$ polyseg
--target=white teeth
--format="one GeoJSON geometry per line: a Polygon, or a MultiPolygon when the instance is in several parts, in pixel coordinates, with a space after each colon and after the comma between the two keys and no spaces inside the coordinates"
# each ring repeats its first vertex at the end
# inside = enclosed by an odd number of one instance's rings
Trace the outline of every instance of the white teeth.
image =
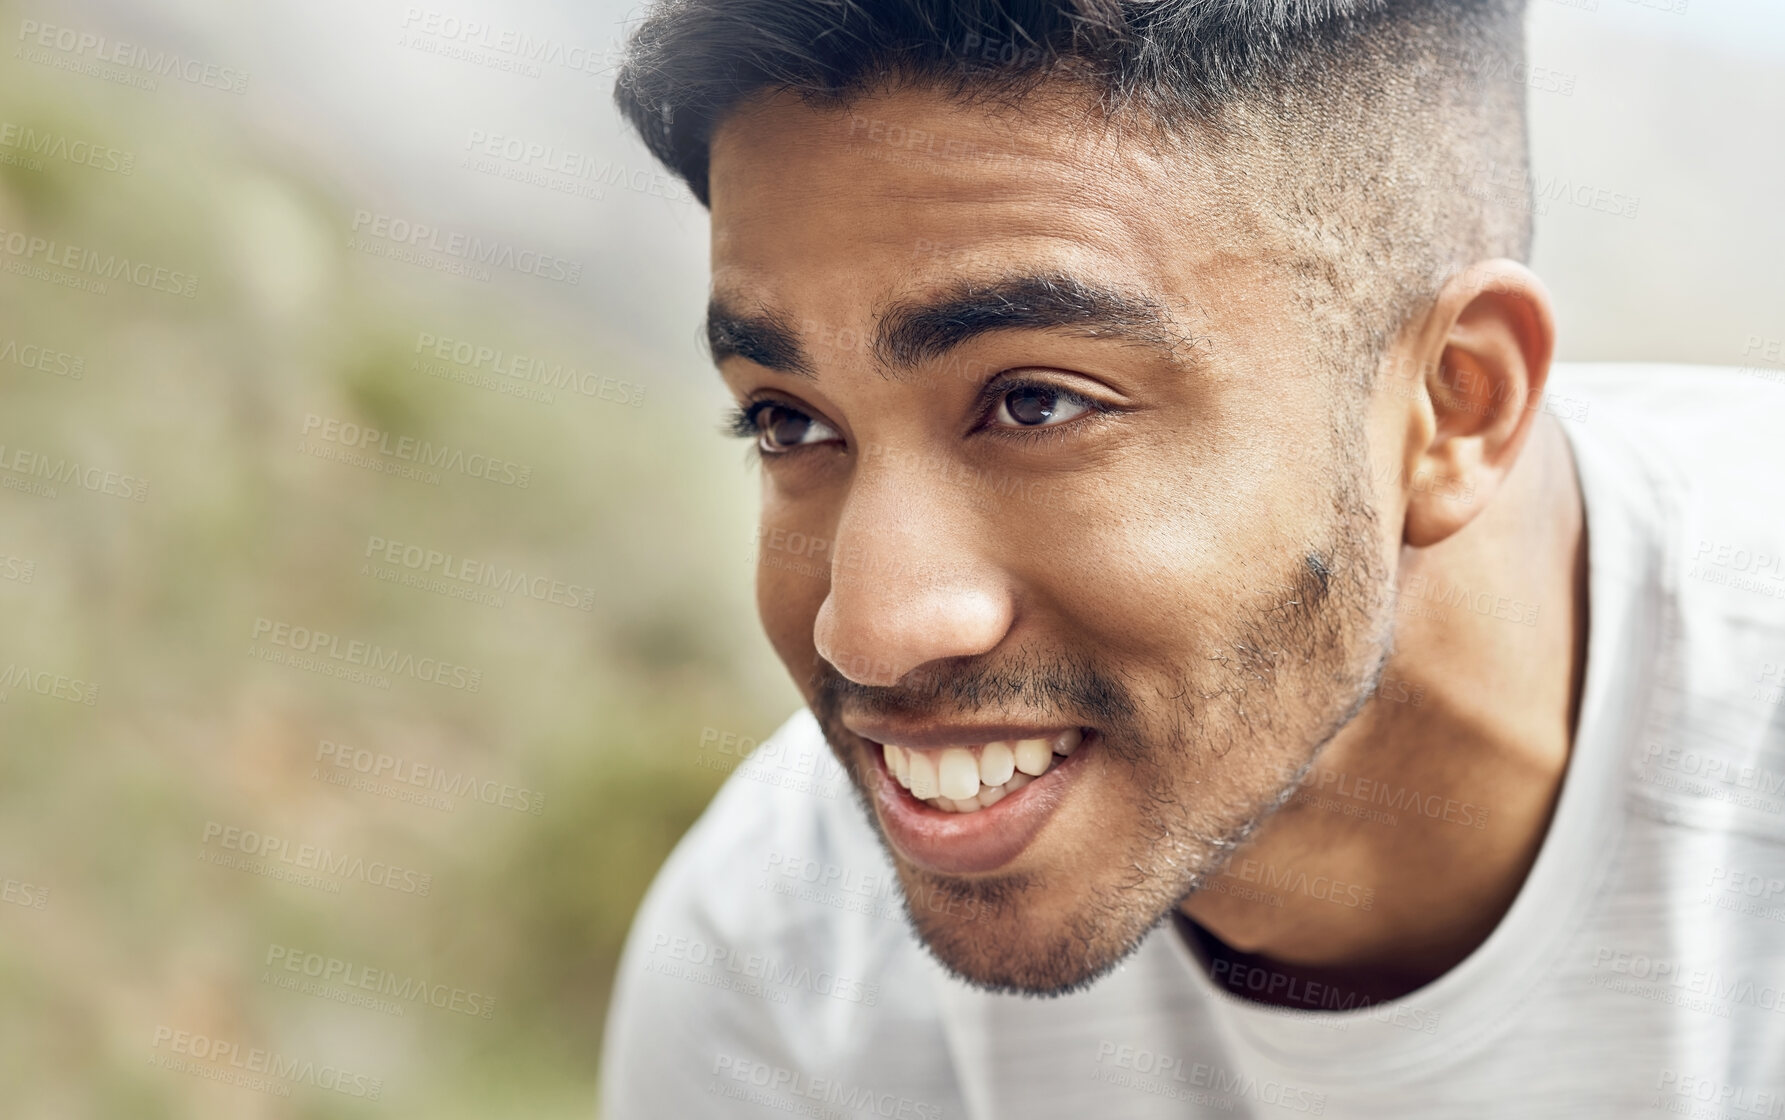
{"type": "Polygon", "coordinates": [[[953,747],[933,752],[882,744],[887,769],[914,797],[948,813],[965,813],[988,807],[1019,790],[1071,754],[1083,743],[1083,733],[1073,728],[1049,738],[989,742],[976,748],[953,747]]]}
{"type": "Polygon", "coordinates": [[[978,766],[978,775],[980,783],[987,787],[995,787],[1003,785],[1011,777],[1015,767],[1015,756],[1005,742],[999,741],[986,744],[981,751],[978,766]]]}
{"type": "Polygon", "coordinates": [[[890,744],[885,744],[883,750],[888,770],[903,787],[909,788],[910,783],[907,753],[904,749],[890,744]]]}
{"type": "Polygon", "coordinates": [[[909,779],[909,789],[912,795],[921,800],[926,800],[940,796],[937,771],[934,760],[925,752],[920,750],[912,750],[908,753],[909,779]]]}
{"type": "Polygon", "coordinates": [[[959,801],[975,797],[980,787],[979,767],[971,751],[961,748],[949,748],[942,752],[937,764],[938,780],[941,796],[959,801]]]}
{"type": "Polygon", "coordinates": [[[1052,763],[1053,751],[1049,741],[1044,739],[1025,739],[1014,742],[1015,769],[1027,775],[1038,776],[1045,772],[1052,763]]]}

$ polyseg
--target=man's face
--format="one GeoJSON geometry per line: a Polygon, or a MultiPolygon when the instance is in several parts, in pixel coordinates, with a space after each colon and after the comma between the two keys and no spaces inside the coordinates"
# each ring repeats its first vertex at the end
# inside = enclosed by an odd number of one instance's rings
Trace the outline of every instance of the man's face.
{"type": "Polygon", "coordinates": [[[1298,782],[1319,746],[1358,710],[1385,655],[1399,513],[1374,495],[1400,476],[1393,415],[1340,387],[1298,309],[1290,272],[1240,198],[1244,177],[1087,126],[1066,107],[999,114],[910,88],[825,112],[777,95],[748,105],[720,126],[711,158],[713,337],[723,376],[763,441],[758,605],[766,631],[876,820],[902,881],[916,931],[946,966],[980,984],[1040,992],[1064,991],[1106,971],[1209,875],[1298,782]]]}

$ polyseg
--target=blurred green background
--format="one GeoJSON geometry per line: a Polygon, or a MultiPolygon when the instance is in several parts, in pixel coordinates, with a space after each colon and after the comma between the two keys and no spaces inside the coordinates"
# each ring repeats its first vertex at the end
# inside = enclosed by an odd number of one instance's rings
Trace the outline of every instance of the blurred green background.
{"type": "MultiPolygon", "coordinates": [[[[694,340],[704,289],[704,213],[660,178],[610,110],[611,56],[627,10],[614,5],[236,5],[174,3],[0,5],[0,511],[0,1115],[26,1117],[592,1116],[602,1024],[620,944],[643,889],[736,759],[701,750],[702,734],[764,738],[798,700],[756,627],[751,598],[755,485],[739,446],[715,434],[722,395],[694,340]],[[368,681],[313,670],[352,668],[354,641],[467,671],[436,685],[423,667],[368,681]],[[303,871],[302,845],[328,849],[338,872],[296,882],[261,870],[303,871]],[[405,476],[407,440],[446,450],[436,478],[405,476]],[[445,555],[423,587],[404,584],[403,545],[445,555]],[[307,666],[279,662],[303,631],[338,637],[307,666]],[[487,276],[466,275],[455,237],[497,247],[487,276]],[[493,594],[467,573],[524,576],[526,591],[493,594]],[[331,432],[386,432],[354,460],[331,432]],[[383,978],[413,996],[343,1002],[383,978]],[[345,784],[357,762],[386,769],[372,789],[345,784]],[[285,842],[273,855],[240,852],[249,834],[285,842]],[[400,246],[404,224],[440,231],[400,246]]],[[[1539,259],[1562,308],[1564,357],[1753,363],[1751,339],[1785,336],[1777,195],[1784,20],[1761,4],[1680,13],[1613,0],[1588,8],[1534,0],[1534,58],[1573,80],[1531,83],[1538,167],[1643,199],[1634,220],[1563,207],[1539,217],[1539,259]],[[1679,85],[1652,90],[1655,66],[1679,85]]]]}
{"type": "MultiPolygon", "coordinates": [[[[696,754],[705,727],[759,737],[797,704],[750,620],[754,487],[738,447],[715,436],[719,399],[707,383],[666,377],[641,348],[569,302],[582,290],[508,269],[483,282],[349,248],[357,210],[415,213],[417,203],[373,204],[256,128],[251,102],[165,76],[152,92],[15,58],[0,66],[0,159],[0,229],[126,260],[198,278],[193,298],[50,263],[58,249],[0,251],[0,337],[0,467],[0,481],[41,486],[71,463],[148,481],[141,502],[67,481],[48,492],[0,489],[0,553],[29,578],[0,579],[0,673],[26,671],[51,694],[0,683],[0,875],[26,903],[0,902],[0,1114],[12,1117],[589,1116],[606,994],[630,915],[656,868],[723,778],[696,754]],[[255,634],[260,618],[481,670],[476,692],[388,671],[389,688],[257,659],[251,649],[294,651],[255,634]],[[308,416],[357,424],[530,470],[525,488],[445,468],[433,483],[299,451],[308,416]],[[335,892],[202,860],[227,853],[212,821],[431,876],[426,893],[375,886],[376,870],[332,876],[335,892]],[[491,604],[379,579],[367,567],[411,573],[372,540],[401,542],[548,581],[491,604]],[[414,996],[365,1007],[273,984],[293,951],[372,970],[446,989],[446,1009],[414,996]],[[438,767],[448,784],[423,804],[318,778],[364,776],[333,761],[384,755],[389,790],[418,766],[438,767]],[[255,1047],[314,1067],[261,1088],[157,1064],[158,1057],[252,1076],[255,1047]],[[454,362],[423,337],[470,341],[539,378],[454,362]],[[330,1089],[327,1065],[369,1080],[330,1089]],[[237,1048],[213,1059],[199,1035],[237,1048]],[[68,278],[104,281],[104,292],[70,288],[68,278]]],[[[308,447],[347,451],[312,424],[308,447]]],[[[637,267],[588,255],[585,272],[637,267]]],[[[172,42],[207,63],[224,52],[172,42]]],[[[490,240],[525,247],[539,242],[497,231],[490,240]]]]}

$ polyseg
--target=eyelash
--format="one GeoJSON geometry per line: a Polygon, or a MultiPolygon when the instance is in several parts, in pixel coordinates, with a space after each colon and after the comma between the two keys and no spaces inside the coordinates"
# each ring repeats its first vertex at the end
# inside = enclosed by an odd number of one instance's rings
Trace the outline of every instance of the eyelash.
{"type": "MultiPolygon", "coordinates": [[[[1016,390],[1026,388],[1043,389],[1084,408],[1089,416],[1107,414],[1112,408],[1089,397],[1048,382],[1032,379],[1012,379],[988,383],[976,402],[977,411],[986,419],[973,431],[993,431],[1000,437],[1035,442],[1058,436],[1080,420],[1082,416],[1061,424],[1012,428],[993,425],[989,416],[1003,397],[1016,390]]],[[[761,434],[756,425],[756,416],[767,407],[780,407],[805,415],[803,410],[774,398],[762,398],[726,410],[721,426],[724,434],[746,440],[759,440],[761,434]]],[[[757,450],[764,458],[789,454],[802,449],[797,447],[781,452],[761,452],[758,446],[757,450]]]]}
{"type": "Polygon", "coordinates": [[[759,439],[760,432],[756,424],[756,415],[765,408],[781,402],[767,399],[761,399],[744,405],[727,408],[721,424],[722,434],[741,439],[759,439]]]}

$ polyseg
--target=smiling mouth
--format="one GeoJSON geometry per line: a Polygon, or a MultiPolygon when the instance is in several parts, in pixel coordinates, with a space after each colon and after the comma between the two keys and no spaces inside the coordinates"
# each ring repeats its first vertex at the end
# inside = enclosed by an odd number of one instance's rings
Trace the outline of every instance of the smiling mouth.
{"type": "Polygon", "coordinates": [[[994,741],[979,745],[932,750],[905,747],[890,743],[880,744],[887,770],[912,797],[938,810],[955,813],[974,813],[991,806],[1046,773],[1072,755],[1083,743],[1083,733],[1075,727],[1046,738],[994,741]]]}
{"type": "Polygon", "coordinates": [[[905,860],[933,874],[953,876],[993,873],[1019,859],[1064,803],[1071,788],[1095,768],[1099,731],[1084,727],[1063,729],[1004,726],[984,729],[983,734],[1026,734],[1028,738],[991,740],[975,744],[961,729],[931,728],[902,735],[885,728],[885,739],[863,738],[870,751],[870,790],[876,814],[890,847],[905,860]]]}

